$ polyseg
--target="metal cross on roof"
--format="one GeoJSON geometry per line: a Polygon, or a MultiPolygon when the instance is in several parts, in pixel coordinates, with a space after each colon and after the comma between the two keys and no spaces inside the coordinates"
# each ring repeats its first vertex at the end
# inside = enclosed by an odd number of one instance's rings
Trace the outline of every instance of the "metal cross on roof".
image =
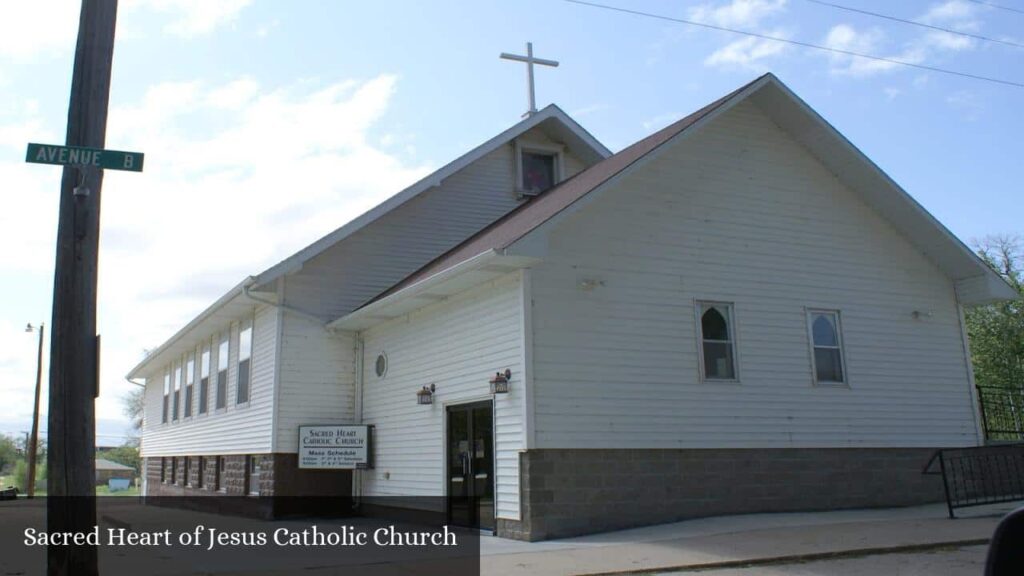
{"type": "Polygon", "coordinates": [[[529,111],[523,116],[528,116],[537,112],[535,101],[534,76],[534,72],[533,68],[534,64],[556,67],[560,64],[557,61],[535,58],[533,54],[532,42],[526,42],[527,52],[526,56],[504,53],[500,53],[500,58],[527,63],[528,81],[529,111]]]}

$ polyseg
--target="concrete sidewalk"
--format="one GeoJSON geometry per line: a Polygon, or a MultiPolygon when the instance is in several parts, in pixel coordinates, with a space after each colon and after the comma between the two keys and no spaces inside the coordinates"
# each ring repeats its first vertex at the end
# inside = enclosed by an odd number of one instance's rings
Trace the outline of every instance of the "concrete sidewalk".
{"type": "Polygon", "coordinates": [[[924,550],[952,544],[979,544],[987,542],[1000,518],[1016,506],[1012,504],[958,512],[959,519],[948,519],[944,504],[898,509],[844,511],[794,514],[768,514],[710,518],[584,537],[528,544],[489,537],[482,541],[482,574],[486,576],[545,576],[606,574],[736,566],[772,562],[789,559],[796,560],[911,550],[924,550]]]}

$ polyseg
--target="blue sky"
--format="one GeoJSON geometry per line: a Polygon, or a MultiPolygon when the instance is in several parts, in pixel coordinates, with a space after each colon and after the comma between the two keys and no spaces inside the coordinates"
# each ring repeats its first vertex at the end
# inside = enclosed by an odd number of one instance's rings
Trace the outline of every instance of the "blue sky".
{"type": "MultiPolygon", "coordinates": [[[[559,69],[537,69],[537,104],[556,103],[615,151],[765,72],[773,71],[964,241],[995,233],[1024,233],[1021,149],[1023,89],[917,70],[557,1],[393,1],[121,0],[107,147],[147,153],[146,173],[108,173],[104,193],[99,326],[104,335],[103,394],[97,404],[102,444],[118,443],[126,425],[118,399],[131,388],[122,378],[148,346],[153,348],[243,277],[260,271],[517,121],[527,107],[523,65],[497,59],[501,51],[520,52],[532,40],[537,56],[561,61],[559,69]]],[[[5,182],[6,208],[0,215],[0,281],[5,295],[0,301],[0,433],[28,430],[34,369],[34,336],[22,332],[25,322],[49,321],[59,169],[23,163],[26,141],[62,143],[78,9],[74,0],[12,3],[0,24],[0,181],[5,182]]],[[[1024,83],[1023,49],[911,27],[798,0],[607,1],[608,4],[1024,83]]],[[[965,0],[905,1],[835,0],[842,4],[1023,43],[1024,15],[965,0]]],[[[1001,0],[1004,5],[1024,9],[1020,0],[1001,0]]]]}

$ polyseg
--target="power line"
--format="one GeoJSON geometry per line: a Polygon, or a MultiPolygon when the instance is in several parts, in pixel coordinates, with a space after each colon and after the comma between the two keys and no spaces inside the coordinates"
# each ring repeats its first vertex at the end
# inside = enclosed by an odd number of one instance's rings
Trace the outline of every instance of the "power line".
{"type": "Polygon", "coordinates": [[[957,76],[1020,88],[1024,88],[1024,83],[941,68],[884,57],[867,54],[774,36],[753,32],[735,29],[689,20],[634,10],[580,0],[563,0],[566,2],[667,21],[679,23],[738,34],[778,42],[866,59],[885,62],[933,72],[957,76]]]}
{"type": "Polygon", "coordinates": [[[824,6],[861,14],[929,29],[980,40],[1007,45],[1019,48],[1024,48],[1024,44],[1014,42],[948,28],[933,25],[913,20],[906,19],[861,9],[828,2],[821,0],[807,0],[805,1],[824,6]]]}
{"type": "Polygon", "coordinates": [[[1019,9],[1017,8],[1009,7],[989,2],[980,0],[967,0],[973,3],[990,7],[1004,10],[1021,14],[1024,14],[1024,10],[1019,9]]]}

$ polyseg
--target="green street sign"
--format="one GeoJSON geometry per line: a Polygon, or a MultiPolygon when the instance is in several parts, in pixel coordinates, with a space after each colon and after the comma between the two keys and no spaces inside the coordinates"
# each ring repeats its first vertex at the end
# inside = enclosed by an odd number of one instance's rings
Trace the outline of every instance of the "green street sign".
{"type": "Polygon", "coordinates": [[[69,166],[90,166],[105,169],[121,170],[141,172],[143,168],[144,157],[143,153],[65,146],[29,143],[26,155],[26,162],[33,163],[69,166]]]}

